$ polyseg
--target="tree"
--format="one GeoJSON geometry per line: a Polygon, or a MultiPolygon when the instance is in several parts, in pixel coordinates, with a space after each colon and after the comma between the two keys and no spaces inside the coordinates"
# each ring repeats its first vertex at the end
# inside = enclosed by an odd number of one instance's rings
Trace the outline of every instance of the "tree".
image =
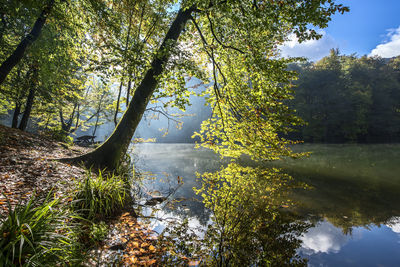
{"type": "MultiPolygon", "coordinates": [[[[54,113],[54,103],[68,102],[79,94],[81,89],[80,84],[86,79],[77,76],[82,74],[87,54],[82,41],[85,28],[81,20],[82,7],[76,2],[66,4],[65,1],[55,2],[50,16],[46,15],[46,25],[41,27],[40,36],[29,44],[29,49],[26,50],[17,67],[10,71],[8,77],[2,85],[0,92],[10,100],[8,109],[14,108],[14,114],[11,126],[25,131],[31,115],[37,115],[35,122],[41,124],[42,117],[46,117],[46,127],[49,123],[50,113],[54,113]],[[20,115],[22,115],[21,121],[18,126],[20,115]]],[[[2,38],[0,42],[2,49],[1,57],[6,58],[13,51],[19,35],[24,35],[24,31],[28,30],[32,20],[36,19],[38,10],[42,9],[43,4],[35,1],[31,3],[6,1],[4,8],[3,22],[7,25],[2,33],[2,38]]]]}
{"type": "Polygon", "coordinates": [[[170,72],[181,57],[179,51],[189,49],[196,63],[208,69],[213,81],[207,92],[209,104],[213,107],[213,116],[202,125],[202,130],[198,134],[201,138],[204,146],[211,148],[223,155],[236,156],[247,154],[256,159],[266,160],[278,158],[283,155],[292,155],[291,151],[285,146],[291,142],[279,137],[277,132],[288,132],[292,124],[300,122],[282,102],[291,95],[290,80],[294,77],[294,73],[286,70],[286,65],[293,60],[277,59],[277,46],[285,41],[293,31],[301,41],[321,37],[315,30],[308,30],[307,25],[311,24],[320,27],[326,27],[331,15],[338,11],[343,13],[349,9],[339,4],[335,4],[333,0],[271,1],[212,1],[208,2],[191,0],[180,2],[179,9],[152,61],[135,91],[128,108],[111,136],[99,147],[93,151],[80,157],[70,160],[84,163],[89,166],[115,168],[126,151],[138,124],[142,117],[147,105],[155,91],[162,90],[157,87],[161,75],[170,72]],[[179,49],[175,48],[181,35],[179,49]]]}
{"type": "Polygon", "coordinates": [[[311,65],[297,66],[300,73],[299,78],[296,82],[296,96],[290,105],[296,110],[298,115],[309,124],[299,130],[301,131],[299,138],[307,142],[325,142],[332,143],[355,142],[395,142],[399,140],[399,114],[396,110],[399,105],[400,84],[398,82],[398,73],[396,65],[396,58],[390,60],[381,58],[364,56],[360,58],[354,55],[340,55],[337,50],[332,50],[330,55],[311,65]]]}
{"type": "Polygon", "coordinates": [[[7,76],[10,72],[20,61],[24,55],[26,50],[39,36],[45,23],[55,4],[55,0],[49,0],[43,9],[32,28],[29,34],[23,38],[19,44],[15,49],[11,55],[1,64],[0,69],[0,85],[3,83],[7,76]]]}

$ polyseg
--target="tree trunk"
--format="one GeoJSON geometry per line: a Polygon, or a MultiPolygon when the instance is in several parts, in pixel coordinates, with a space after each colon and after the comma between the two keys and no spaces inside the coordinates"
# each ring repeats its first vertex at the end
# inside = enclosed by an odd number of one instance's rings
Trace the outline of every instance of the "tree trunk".
{"type": "Polygon", "coordinates": [[[0,85],[3,83],[9,73],[13,68],[23,57],[26,50],[39,36],[48,16],[53,8],[55,0],[49,0],[48,4],[45,7],[36,21],[30,33],[24,38],[21,41],[17,47],[11,55],[1,64],[0,69],[0,85]]]}
{"type": "Polygon", "coordinates": [[[99,113],[96,118],[96,120],[93,132],[92,131],[92,136],[95,136],[98,126],[99,118],[99,113]]]}
{"type": "Polygon", "coordinates": [[[111,170],[117,168],[121,159],[126,152],[129,146],[137,126],[141,119],[148,103],[158,83],[157,77],[164,71],[164,67],[170,56],[170,44],[177,41],[188,20],[189,20],[194,9],[190,8],[185,10],[180,10],[168,31],[159,49],[159,53],[157,53],[143,79],[137,88],[129,105],[119,123],[112,134],[100,147],[89,153],[76,158],[68,159],[64,159],[64,161],[75,162],[83,162],[87,167],[104,168],[111,170]]]}
{"type": "Polygon", "coordinates": [[[15,106],[15,107],[12,120],[12,126],[10,127],[15,128],[17,128],[18,122],[18,118],[21,112],[20,113],[20,108],[21,108],[20,104],[17,102],[15,106]]]}
{"type": "Polygon", "coordinates": [[[116,126],[118,123],[117,117],[119,112],[120,99],[122,90],[123,82],[123,78],[121,78],[121,79],[118,95],[117,101],[116,108],[114,115],[114,122],[116,126]]]}
{"type": "Polygon", "coordinates": [[[33,103],[36,89],[34,84],[30,89],[29,92],[26,103],[24,113],[18,128],[23,131],[25,131],[30,115],[32,108],[33,103]]]}
{"type": "Polygon", "coordinates": [[[130,73],[129,78],[130,76],[128,84],[127,90],[126,94],[127,92],[126,99],[126,107],[128,107],[129,103],[130,92],[131,88],[132,81],[131,77],[132,73],[131,75],[130,73]]]}

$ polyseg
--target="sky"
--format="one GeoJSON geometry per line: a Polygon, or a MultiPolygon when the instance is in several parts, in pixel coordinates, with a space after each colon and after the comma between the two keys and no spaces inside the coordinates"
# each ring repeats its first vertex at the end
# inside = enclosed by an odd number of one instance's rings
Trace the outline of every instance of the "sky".
{"type": "Polygon", "coordinates": [[[339,14],[334,15],[327,28],[318,30],[324,35],[320,40],[312,40],[299,44],[294,37],[281,48],[283,56],[303,56],[308,58],[312,61],[316,61],[329,54],[330,48],[338,48],[341,53],[346,55],[355,53],[359,56],[367,55],[371,56],[376,55],[387,58],[400,55],[400,0],[337,0],[336,2],[350,7],[350,12],[343,15],[339,14]]]}

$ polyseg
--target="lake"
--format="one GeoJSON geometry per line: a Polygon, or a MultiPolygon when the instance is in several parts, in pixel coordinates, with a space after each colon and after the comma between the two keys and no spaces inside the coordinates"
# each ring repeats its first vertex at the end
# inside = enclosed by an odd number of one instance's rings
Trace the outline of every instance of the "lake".
{"type": "MultiPolygon", "coordinates": [[[[313,225],[299,236],[301,244],[297,251],[298,256],[308,259],[308,266],[400,266],[400,145],[313,145],[303,144],[293,148],[298,151],[312,151],[311,157],[294,160],[292,159],[270,163],[271,167],[278,167],[283,169],[298,181],[305,182],[311,189],[294,189],[291,193],[291,199],[295,205],[290,209],[305,221],[313,225]]],[[[227,164],[228,160],[222,160],[211,151],[203,149],[194,149],[194,144],[170,144],[148,143],[135,146],[133,157],[136,169],[147,177],[142,184],[145,194],[169,196],[169,200],[157,206],[157,210],[144,207],[143,212],[163,219],[163,221],[154,220],[151,225],[155,231],[160,232],[164,229],[166,218],[189,218],[189,225],[194,228],[200,228],[210,224],[210,212],[205,209],[198,195],[191,188],[200,186],[200,181],[196,179],[196,172],[202,173],[214,171],[227,164]],[[182,178],[183,184],[179,183],[182,178]]],[[[244,164],[253,164],[244,159],[244,164]]]]}

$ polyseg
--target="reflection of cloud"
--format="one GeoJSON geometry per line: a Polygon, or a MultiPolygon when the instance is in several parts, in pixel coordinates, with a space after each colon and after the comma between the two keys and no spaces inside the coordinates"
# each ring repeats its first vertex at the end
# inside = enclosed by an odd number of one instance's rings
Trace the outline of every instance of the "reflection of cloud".
{"type": "Polygon", "coordinates": [[[348,237],[343,234],[339,228],[334,227],[331,223],[327,222],[320,222],[317,226],[312,228],[306,233],[299,238],[303,241],[301,252],[308,255],[321,252],[324,253],[338,253],[343,245],[348,241],[348,237]]]}
{"type": "Polygon", "coordinates": [[[392,29],[388,30],[388,32],[387,36],[389,39],[389,41],[379,45],[371,51],[370,56],[379,56],[385,58],[389,58],[394,57],[400,55],[400,26],[396,29],[392,29]]]}
{"type": "Polygon", "coordinates": [[[159,219],[151,219],[148,227],[154,231],[159,234],[163,232],[168,226],[168,222],[173,222],[173,224],[177,226],[180,224],[182,224],[185,219],[188,219],[188,225],[190,230],[198,237],[203,238],[208,225],[213,223],[210,217],[206,224],[201,223],[199,219],[195,217],[191,216],[190,217],[186,214],[182,212],[177,212],[183,214],[178,214],[173,212],[169,212],[162,210],[154,210],[150,207],[146,207],[142,212],[144,216],[148,216],[152,215],[153,217],[159,219]]]}
{"type": "Polygon", "coordinates": [[[385,224],[394,232],[400,234],[400,217],[393,217],[389,222],[389,223],[385,224]]]}
{"type": "Polygon", "coordinates": [[[335,48],[339,45],[336,42],[333,37],[327,34],[322,30],[318,32],[324,36],[318,40],[310,40],[300,43],[299,43],[297,38],[294,33],[289,36],[289,41],[285,42],[280,48],[282,56],[287,57],[289,56],[294,57],[305,57],[311,60],[311,61],[315,61],[319,60],[325,56],[329,55],[330,49],[335,48]]]}

